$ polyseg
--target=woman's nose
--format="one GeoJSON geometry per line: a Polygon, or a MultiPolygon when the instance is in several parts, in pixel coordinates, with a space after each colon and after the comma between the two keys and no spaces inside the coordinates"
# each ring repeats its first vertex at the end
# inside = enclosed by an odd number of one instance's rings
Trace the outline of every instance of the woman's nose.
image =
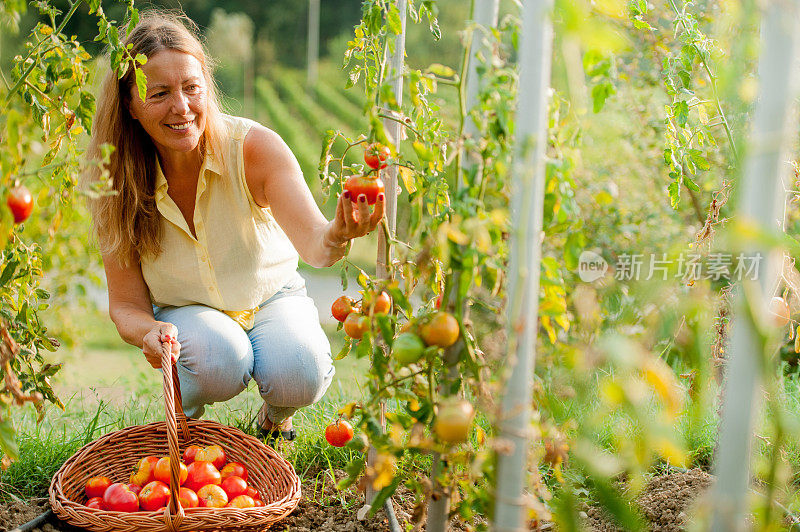
{"type": "Polygon", "coordinates": [[[177,114],[184,114],[189,111],[188,98],[183,92],[175,92],[176,95],[173,99],[173,111],[177,114]]]}

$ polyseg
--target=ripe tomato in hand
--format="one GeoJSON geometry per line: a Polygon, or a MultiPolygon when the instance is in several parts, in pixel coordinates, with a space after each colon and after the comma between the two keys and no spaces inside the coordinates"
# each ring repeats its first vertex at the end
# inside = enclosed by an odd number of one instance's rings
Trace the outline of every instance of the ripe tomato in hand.
{"type": "Polygon", "coordinates": [[[137,495],[131,490],[127,484],[119,483],[113,483],[106,490],[103,498],[106,508],[111,511],[131,512],[139,510],[139,501],[137,495]]]}
{"type": "Polygon", "coordinates": [[[374,143],[367,146],[365,151],[364,158],[366,164],[373,169],[382,169],[387,167],[386,159],[390,157],[391,153],[389,148],[386,146],[378,143],[374,143]]]}
{"type": "Polygon", "coordinates": [[[353,438],[353,428],[346,420],[337,420],[337,422],[331,424],[326,427],[325,434],[325,438],[330,445],[337,447],[342,447],[353,438]]]}
{"type": "Polygon", "coordinates": [[[369,329],[369,321],[367,317],[358,312],[351,312],[344,321],[344,330],[347,335],[354,339],[361,339],[366,331],[369,329]]]}
{"type": "Polygon", "coordinates": [[[336,320],[343,323],[347,317],[354,310],[354,301],[350,298],[343,295],[336,299],[331,306],[331,313],[336,320]]]}
{"type": "Polygon", "coordinates": [[[105,491],[112,483],[108,477],[102,476],[95,476],[88,480],[85,487],[86,496],[90,499],[97,497],[102,497],[105,491]]]}
{"type": "Polygon", "coordinates": [[[18,224],[24,222],[30,215],[33,209],[33,199],[31,193],[24,185],[20,185],[11,189],[8,194],[6,202],[14,217],[14,223],[18,224]]]}
{"type": "Polygon", "coordinates": [[[350,198],[353,203],[357,203],[359,198],[362,194],[366,195],[366,200],[369,205],[373,205],[377,202],[378,195],[384,192],[384,183],[379,177],[370,177],[357,175],[353,175],[344,183],[344,190],[350,192],[350,198]]]}
{"type": "Polygon", "coordinates": [[[138,496],[139,500],[139,505],[142,510],[149,511],[157,510],[166,506],[170,497],[170,489],[165,483],[155,480],[144,486],[138,496]]]}

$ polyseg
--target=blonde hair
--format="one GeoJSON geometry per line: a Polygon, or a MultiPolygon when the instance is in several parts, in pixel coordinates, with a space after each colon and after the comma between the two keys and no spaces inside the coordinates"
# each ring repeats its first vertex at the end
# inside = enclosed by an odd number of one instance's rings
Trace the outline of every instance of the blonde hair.
{"type": "MultiPolygon", "coordinates": [[[[110,255],[124,265],[136,262],[138,257],[157,257],[161,252],[161,224],[155,197],[157,151],[150,137],[137,120],[133,119],[128,109],[135,78],[134,70],[130,67],[121,79],[113,69],[107,73],[97,100],[97,107],[87,154],[91,159],[100,160],[102,144],[111,144],[116,148],[111,155],[108,168],[114,193],[90,200],[90,206],[101,253],[110,255]]],[[[222,146],[226,131],[212,74],[212,64],[197,35],[196,25],[185,15],[161,11],[150,11],[141,13],[139,22],[124,40],[125,45],[132,44],[130,55],[143,54],[149,58],[158,52],[167,49],[190,54],[200,62],[207,87],[206,127],[200,141],[201,157],[209,150],[223,156],[222,146]]],[[[101,168],[91,167],[86,176],[90,182],[101,178],[101,168]]]]}

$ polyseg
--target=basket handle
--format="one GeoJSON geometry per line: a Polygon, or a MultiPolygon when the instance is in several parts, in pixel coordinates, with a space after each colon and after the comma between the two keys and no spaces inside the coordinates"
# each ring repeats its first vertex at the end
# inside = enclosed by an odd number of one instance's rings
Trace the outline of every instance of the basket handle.
{"type": "Polygon", "coordinates": [[[182,434],[185,440],[189,440],[189,428],[182,407],[181,395],[177,370],[177,365],[173,362],[170,348],[162,345],[161,364],[163,379],[168,447],[170,462],[170,501],[164,511],[165,525],[170,532],[176,532],[180,530],[180,525],[186,515],[178,499],[180,486],[179,475],[181,459],[178,441],[177,426],[180,422],[182,434]]]}

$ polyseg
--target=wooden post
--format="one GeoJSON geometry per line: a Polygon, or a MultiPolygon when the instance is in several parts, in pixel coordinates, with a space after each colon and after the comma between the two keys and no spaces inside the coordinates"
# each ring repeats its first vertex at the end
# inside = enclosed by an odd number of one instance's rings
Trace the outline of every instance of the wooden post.
{"type": "Polygon", "coordinates": [[[507,378],[499,425],[499,437],[511,444],[509,452],[499,454],[493,531],[504,532],[528,530],[525,524],[526,503],[523,494],[529,470],[529,430],[537,328],[545,172],[544,158],[547,141],[547,115],[552,46],[551,0],[528,0],[524,5],[520,54],[520,76],[517,100],[515,153],[512,168],[512,227],[507,306],[508,332],[507,378]]]}
{"type": "MultiPolygon", "coordinates": [[[[436,480],[444,467],[439,452],[434,452],[431,474],[432,494],[428,497],[426,531],[431,532],[445,532],[448,528],[448,518],[450,507],[450,492],[436,480]]],[[[477,75],[478,53],[492,53],[484,49],[481,31],[474,29],[469,52],[465,58],[467,62],[465,70],[464,111],[468,113],[477,103],[477,95],[480,88],[480,80],[477,75]]],[[[496,28],[499,8],[499,0],[473,0],[468,25],[475,24],[489,28],[496,28]]],[[[478,133],[478,128],[470,116],[464,116],[461,137],[475,137],[478,133]]],[[[461,172],[466,173],[474,163],[468,156],[461,156],[461,172]]],[[[459,342],[450,347],[445,355],[446,361],[454,357],[452,352],[463,348],[463,342],[459,342]]],[[[459,175],[456,182],[456,189],[461,190],[465,184],[459,175]]],[[[453,280],[453,287],[459,286],[460,272],[457,272],[453,280]]],[[[450,370],[451,374],[457,371],[457,365],[453,365],[450,370]]],[[[456,290],[451,290],[451,302],[455,298],[456,290]]]]}
{"type": "Polygon", "coordinates": [[[309,0],[308,28],[307,45],[307,83],[308,87],[312,87],[316,84],[318,76],[319,42],[320,18],[320,0],[309,0]]]}
{"type": "MultiPolygon", "coordinates": [[[[759,96],[754,112],[751,137],[748,147],[742,182],[739,187],[736,218],[747,224],[754,224],[769,231],[774,229],[782,215],[782,175],[788,175],[789,167],[787,162],[790,144],[794,137],[797,123],[793,101],[796,97],[798,38],[800,34],[800,6],[797,0],[770,3],[766,9],[761,32],[762,45],[759,66],[759,96]]],[[[741,295],[736,302],[731,345],[723,403],[718,455],[713,468],[718,479],[712,493],[712,532],[733,532],[749,529],[747,522],[751,455],[755,415],[759,414],[762,378],[761,350],[751,321],[743,316],[744,299],[741,295]]],[[[759,264],[757,288],[764,310],[776,281],[773,265],[769,264],[770,249],[762,246],[743,250],[746,257],[760,253],[768,262],[759,264]]]]}

